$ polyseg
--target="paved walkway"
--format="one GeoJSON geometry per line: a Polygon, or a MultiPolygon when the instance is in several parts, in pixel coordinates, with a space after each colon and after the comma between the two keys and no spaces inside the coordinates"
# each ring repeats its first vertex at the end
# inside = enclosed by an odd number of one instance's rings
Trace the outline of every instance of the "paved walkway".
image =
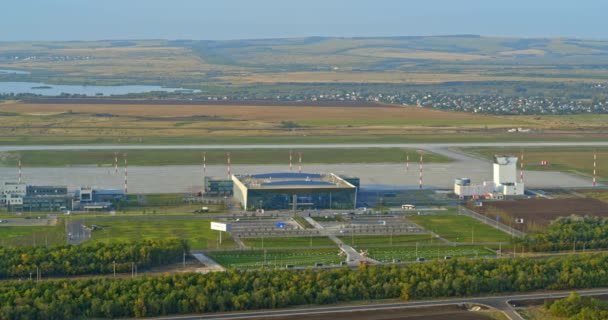
{"type": "Polygon", "coordinates": [[[196,271],[201,273],[216,272],[222,272],[226,270],[225,268],[213,260],[202,253],[192,253],[193,256],[200,262],[205,265],[205,266],[206,267],[197,269],[196,271]]]}
{"type": "Polygon", "coordinates": [[[380,262],[370,258],[362,255],[356,250],[350,246],[346,244],[341,240],[334,234],[333,234],[316,221],[310,217],[303,217],[307,221],[317,229],[322,230],[322,234],[328,236],[333,242],[337,244],[342,251],[346,254],[346,262],[348,266],[357,266],[364,262],[376,264],[380,264],[380,262]]]}

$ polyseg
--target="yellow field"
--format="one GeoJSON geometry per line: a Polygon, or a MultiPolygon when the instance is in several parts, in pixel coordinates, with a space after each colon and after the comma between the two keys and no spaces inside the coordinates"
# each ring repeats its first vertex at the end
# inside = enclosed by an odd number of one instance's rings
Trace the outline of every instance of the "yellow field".
{"type": "Polygon", "coordinates": [[[356,122],[362,120],[392,121],[400,119],[410,121],[450,120],[456,125],[459,121],[478,121],[482,123],[493,122],[502,117],[464,113],[449,112],[417,107],[384,105],[357,107],[293,106],[243,105],[132,105],[110,104],[32,104],[17,102],[0,104],[0,112],[13,112],[25,115],[49,115],[66,113],[70,112],[75,113],[108,114],[123,116],[152,117],[178,117],[204,115],[222,117],[228,119],[276,122],[286,120],[298,121],[309,120],[340,120],[356,122]]]}
{"type": "Polygon", "coordinates": [[[416,59],[425,59],[449,61],[466,61],[487,59],[491,57],[481,55],[471,54],[431,51],[390,48],[365,48],[363,49],[355,49],[347,51],[346,54],[365,56],[385,58],[416,59]]]}

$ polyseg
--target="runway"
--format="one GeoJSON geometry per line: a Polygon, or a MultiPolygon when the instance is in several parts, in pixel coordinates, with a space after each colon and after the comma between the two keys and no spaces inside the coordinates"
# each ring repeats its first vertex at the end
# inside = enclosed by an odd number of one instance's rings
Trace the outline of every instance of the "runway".
{"type": "MultiPolygon", "coordinates": [[[[492,163],[447,149],[452,147],[515,146],[521,147],[594,146],[608,146],[608,142],[532,142],[530,143],[454,143],[432,144],[325,144],[303,145],[226,145],[120,146],[1,146],[0,151],[31,150],[70,150],[93,149],[103,150],[136,149],[204,149],[280,148],[325,148],[329,149],[352,148],[407,148],[422,149],[450,157],[454,161],[447,163],[423,163],[423,188],[453,189],[454,178],[472,178],[473,183],[492,180],[492,163]]],[[[407,172],[405,164],[387,163],[363,164],[352,163],[346,164],[303,164],[302,172],[319,173],[331,173],[360,177],[361,187],[368,189],[414,189],[419,187],[419,169],[417,159],[412,159],[407,172]]],[[[181,166],[129,166],[128,171],[128,190],[132,193],[168,193],[197,192],[202,189],[203,181],[202,166],[187,165],[181,166]]],[[[85,186],[91,186],[108,189],[122,189],[124,185],[124,177],[121,169],[116,174],[112,167],[83,166],[23,168],[22,178],[26,183],[36,185],[67,185],[70,190],[85,186]]],[[[587,187],[591,186],[590,179],[560,172],[542,171],[524,171],[526,188],[587,187]]],[[[232,174],[251,174],[273,172],[285,172],[289,170],[287,162],[285,165],[232,165],[231,170],[232,174]]],[[[223,165],[207,165],[207,176],[227,177],[227,167],[223,165]]],[[[0,170],[0,181],[15,181],[17,177],[17,168],[3,167],[0,170]]]]}

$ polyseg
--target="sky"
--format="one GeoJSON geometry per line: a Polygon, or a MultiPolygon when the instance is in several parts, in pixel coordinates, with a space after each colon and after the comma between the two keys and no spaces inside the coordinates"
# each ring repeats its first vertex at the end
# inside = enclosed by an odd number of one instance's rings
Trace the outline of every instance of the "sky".
{"type": "Polygon", "coordinates": [[[484,36],[532,37],[568,37],[592,39],[608,39],[608,20],[604,17],[608,9],[608,1],[602,0],[316,0],[1,0],[0,7],[0,41],[49,41],[127,39],[182,39],[211,40],[321,36],[347,37],[476,34],[484,36]]]}

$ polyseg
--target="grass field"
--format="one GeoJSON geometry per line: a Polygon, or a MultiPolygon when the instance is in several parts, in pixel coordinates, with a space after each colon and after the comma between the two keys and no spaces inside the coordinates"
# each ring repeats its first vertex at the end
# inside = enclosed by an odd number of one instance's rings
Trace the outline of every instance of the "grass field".
{"type": "Polygon", "coordinates": [[[253,238],[241,238],[241,239],[247,247],[252,248],[260,249],[261,248],[265,248],[298,247],[323,246],[335,246],[336,244],[327,237],[320,237],[317,236],[313,237],[295,237],[253,238]]]}
{"type": "Polygon", "coordinates": [[[58,223],[57,226],[0,226],[0,246],[40,245],[45,245],[66,244],[66,239],[65,230],[62,223],[58,223]]]}
{"type": "Polygon", "coordinates": [[[413,235],[401,235],[385,236],[381,235],[369,236],[348,236],[344,235],[339,237],[342,241],[348,245],[356,247],[364,247],[369,246],[384,245],[388,246],[392,245],[396,246],[401,245],[415,245],[416,243],[423,244],[436,244],[441,243],[440,240],[432,239],[429,234],[417,234],[413,235]]]}
{"type": "Polygon", "coordinates": [[[511,241],[511,236],[494,228],[482,223],[475,219],[463,215],[449,214],[447,215],[419,215],[407,217],[408,219],[430,231],[434,232],[449,241],[463,243],[499,243],[497,242],[508,243],[511,241]]]}
{"type": "Polygon", "coordinates": [[[321,263],[324,265],[337,265],[346,259],[338,255],[338,248],[335,249],[308,249],[286,250],[256,250],[234,251],[212,251],[205,253],[213,259],[225,267],[231,267],[243,269],[252,269],[259,268],[265,265],[272,267],[284,268],[288,264],[300,267],[313,267],[317,263],[321,263]]]}
{"type": "Polygon", "coordinates": [[[520,157],[520,162],[522,151],[524,158],[524,170],[544,170],[567,172],[590,177],[593,173],[593,156],[595,151],[597,156],[597,171],[598,179],[602,181],[608,181],[608,148],[576,147],[545,147],[541,148],[466,148],[462,150],[490,159],[494,154],[511,154],[520,157]],[[548,165],[544,166],[540,164],[541,160],[548,161],[548,165]]]}
{"type": "Polygon", "coordinates": [[[226,232],[222,236],[222,246],[219,245],[219,232],[210,230],[210,224],[211,220],[200,218],[174,218],[168,219],[132,217],[133,218],[91,219],[87,219],[85,224],[90,225],[95,224],[103,229],[92,232],[92,238],[85,244],[92,244],[98,242],[127,241],[147,239],[179,238],[188,240],[192,249],[196,250],[205,249],[226,248],[234,248],[235,244],[231,237],[226,232]]]}
{"type": "Polygon", "coordinates": [[[480,246],[419,246],[417,250],[413,247],[374,247],[373,246],[362,248],[368,250],[369,257],[376,260],[390,262],[397,258],[403,262],[414,261],[419,257],[423,257],[427,260],[436,259],[442,259],[446,256],[450,256],[454,258],[459,257],[478,257],[491,256],[495,258],[496,254],[485,248],[480,246]]]}
{"type": "MultiPolygon", "coordinates": [[[[127,154],[129,165],[134,166],[173,165],[202,165],[203,154],[206,154],[206,165],[226,164],[227,153],[231,153],[231,164],[287,164],[289,160],[289,150],[283,149],[239,149],[201,150],[183,149],[181,150],[121,150],[118,154],[118,165],[122,167],[124,160],[124,154],[127,154]]],[[[4,152],[0,153],[0,166],[14,166],[18,158],[26,166],[37,167],[81,165],[114,166],[115,152],[111,150],[45,150],[43,151],[30,151],[4,152]]],[[[328,149],[298,149],[292,149],[293,164],[297,164],[299,153],[302,153],[303,162],[310,163],[334,164],[339,163],[397,163],[405,161],[406,154],[410,154],[412,158],[417,154],[415,150],[396,148],[366,148],[344,149],[339,152],[328,152],[328,149]]],[[[425,154],[425,162],[449,162],[449,158],[429,152],[425,154]]]]}

